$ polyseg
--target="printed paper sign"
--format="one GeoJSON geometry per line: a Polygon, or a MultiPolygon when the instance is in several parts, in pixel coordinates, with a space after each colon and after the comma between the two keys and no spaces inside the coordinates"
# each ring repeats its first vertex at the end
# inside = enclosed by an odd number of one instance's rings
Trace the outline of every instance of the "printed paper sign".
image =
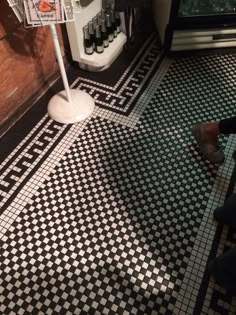
{"type": "Polygon", "coordinates": [[[64,22],[63,9],[63,7],[62,0],[24,0],[24,5],[25,9],[26,17],[28,24],[37,24],[41,25],[53,23],[59,23],[64,22]]]}

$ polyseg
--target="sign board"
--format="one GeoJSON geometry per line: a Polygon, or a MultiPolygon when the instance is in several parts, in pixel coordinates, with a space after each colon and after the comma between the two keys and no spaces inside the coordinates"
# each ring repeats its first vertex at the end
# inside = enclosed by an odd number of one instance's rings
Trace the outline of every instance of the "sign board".
{"type": "Polygon", "coordinates": [[[72,4],[72,0],[7,0],[10,7],[11,7],[19,21],[20,22],[26,21],[25,26],[34,27],[53,24],[62,23],[74,20],[74,13],[76,11],[72,4]]]}
{"type": "Polygon", "coordinates": [[[54,23],[52,24],[60,23],[64,22],[64,13],[63,7],[64,9],[64,3],[62,3],[62,0],[24,0],[24,4],[26,19],[28,24],[33,24],[34,26],[39,25],[44,25],[54,23]]]}

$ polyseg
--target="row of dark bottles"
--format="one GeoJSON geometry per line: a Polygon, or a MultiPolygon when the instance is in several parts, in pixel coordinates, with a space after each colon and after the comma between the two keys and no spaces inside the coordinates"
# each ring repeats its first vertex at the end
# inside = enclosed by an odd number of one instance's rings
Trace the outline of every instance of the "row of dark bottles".
{"type": "Polygon", "coordinates": [[[86,54],[90,55],[95,52],[99,53],[103,53],[105,48],[107,48],[111,42],[113,42],[121,30],[120,29],[121,22],[119,13],[114,11],[109,8],[103,9],[90,21],[83,27],[84,43],[84,50],[86,54]]]}

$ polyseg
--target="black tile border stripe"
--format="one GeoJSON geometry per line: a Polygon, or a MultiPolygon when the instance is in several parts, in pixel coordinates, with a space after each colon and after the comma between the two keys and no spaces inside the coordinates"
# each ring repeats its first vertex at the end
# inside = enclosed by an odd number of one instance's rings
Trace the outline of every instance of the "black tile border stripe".
{"type": "Polygon", "coordinates": [[[140,96],[144,91],[157,71],[160,67],[165,56],[165,54],[166,53],[162,52],[158,61],[154,68],[145,82],[141,90],[135,98],[132,103],[128,110],[127,109],[126,116],[128,116],[130,114],[134,107],[138,98],[140,98],[140,96]]]}
{"type": "MultiPolygon", "coordinates": [[[[141,58],[142,60],[143,55],[150,45],[158,39],[155,38],[155,34],[151,34],[149,38],[145,41],[144,45],[141,48],[139,52],[138,50],[138,55],[137,59],[127,72],[124,77],[122,82],[118,85],[118,90],[120,87],[120,85],[122,85],[124,80],[125,82],[130,76],[134,70],[140,62],[141,58]]],[[[113,86],[110,87],[113,89],[113,86]]],[[[124,71],[125,72],[127,69],[124,71]]],[[[118,83],[117,81],[116,84],[118,83]]]]}
{"type": "Polygon", "coordinates": [[[49,157],[50,154],[55,148],[59,143],[61,140],[70,129],[72,126],[73,125],[68,125],[65,129],[60,135],[54,143],[42,157],[40,161],[37,164],[30,172],[21,183],[7,201],[3,204],[2,209],[0,209],[0,214],[2,214],[3,213],[5,208],[9,207],[10,205],[21,190],[23,187],[37,170],[38,170],[45,160],[45,159],[49,157]]]}
{"type": "Polygon", "coordinates": [[[100,83],[85,77],[79,77],[72,85],[73,87],[82,89],[91,94],[92,98],[95,89],[95,93],[100,95],[101,99],[97,99],[96,102],[97,107],[123,116],[128,116],[134,108],[137,99],[149,83],[155,73],[158,69],[165,55],[159,44],[158,40],[155,36],[155,34],[151,34],[142,47],[140,51],[144,53],[142,54],[138,51],[138,57],[135,57],[135,61],[128,70],[124,70],[125,74],[121,79],[115,82],[113,86],[105,84],[100,84],[100,83]],[[111,93],[111,101],[116,102],[111,107],[108,100],[105,105],[103,99],[103,98],[110,94],[111,93]],[[140,87],[139,93],[132,100],[135,90],[140,87]],[[136,89],[132,85],[132,79],[137,85],[136,89]],[[139,71],[141,71],[142,77],[138,78],[139,71]],[[124,90],[119,95],[120,87],[124,90]],[[122,104],[118,103],[122,99],[122,104]],[[147,66],[144,65],[148,62],[147,66]]]}
{"type": "Polygon", "coordinates": [[[34,132],[29,138],[22,146],[9,160],[3,167],[0,171],[0,175],[11,165],[17,155],[18,157],[19,155],[29,144],[35,137],[38,132],[49,122],[50,118],[48,116],[43,123],[38,126],[37,130],[34,131],[34,132]]]}
{"type": "Polygon", "coordinates": [[[111,108],[104,105],[98,104],[97,106],[100,108],[116,113],[120,115],[128,117],[134,108],[138,99],[139,99],[141,94],[143,93],[147,86],[150,82],[153,77],[161,65],[162,62],[165,56],[165,54],[163,51],[160,55],[160,57],[157,63],[149,75],[140,91],[132,101],[131,105],[129,107],[126,112],[119,111],[119,110],[115,108],[111,108]]]}

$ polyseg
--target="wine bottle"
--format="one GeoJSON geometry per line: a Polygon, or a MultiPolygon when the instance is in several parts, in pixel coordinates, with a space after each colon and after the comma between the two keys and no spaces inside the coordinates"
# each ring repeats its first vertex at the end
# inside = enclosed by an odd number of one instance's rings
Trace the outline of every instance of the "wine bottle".
{"type": "Polygon", "coordinates": [[[101,34],[101,30],[100,25],[98,25],[96,26],[95,39],[95,48],[97,53],[102,53],[104,50],[104,46],[101,34]]]}
{"type": "Polygon", "coordinates": [[[84,41],[84,50],[86,54],[91,55],[95,52],[94,51],[93,43],[90,37],[89,31],[89,27],[87,25],[83,27],[84,41]]]}
{"type": "Polygon", "coordinates": [[[112,26],[113,34],[114,38],[118,37],[117,36],[117,27],[114,14],[114,11],[111,11],[110,13],[112,26]]]}
{"type": "Polygon", "coordinates": [[[101,9],[100,13],[101,11],[101,19],[105,19],[106,11],[105,9],[101,9]]]}
{"type": "Polygon", "coordinates": [[[115,14],[115,18],[117,29],[117,33],[118,35],[121,31],[121,21],[119,12],[116,11],[115,14]]]}
{"type": "Polygon", "coordinates": [[[104,44],[104,48],[108,47],[109,45],[109,40],[106,27],[105,19],[101,19],[101,31],[102,39],[104,44]]]}
{"type": "Polygon", "coordinates": [[[106,25],[109,41],[110,42],[112,42],[114,39],[113,29],[112,27],[111,18],[110,14],[106,14],[106,25]]]}
{"type": "Polygon", "coordinates": [[[92,42],[93,44],[94,49],[95,47],[95,33],[93,23],[93,21],[89,21],[88,26],[89,30],[89,34],[92,42]]]}
{"type": "Polygon", "coordinates": [[[106,4],[106,9],[105,10],[106,14],[109,14],[111,10],[111,5],[108,1],[106,4]]]}
{"type": "Polygon", "coordinates": [[[101,12],[100,12],[96,15],[97,19],[97,24],[100,25],[101,25],[101,21],[102,17],[101,16],[101,12]]]}
{"type": "Polygon", "coordinates": [[[94,30],[96,31],[96,26],[98,25],[97,21],[97,17],[95,15],[92,19],[93,25],[94,30]]]}

